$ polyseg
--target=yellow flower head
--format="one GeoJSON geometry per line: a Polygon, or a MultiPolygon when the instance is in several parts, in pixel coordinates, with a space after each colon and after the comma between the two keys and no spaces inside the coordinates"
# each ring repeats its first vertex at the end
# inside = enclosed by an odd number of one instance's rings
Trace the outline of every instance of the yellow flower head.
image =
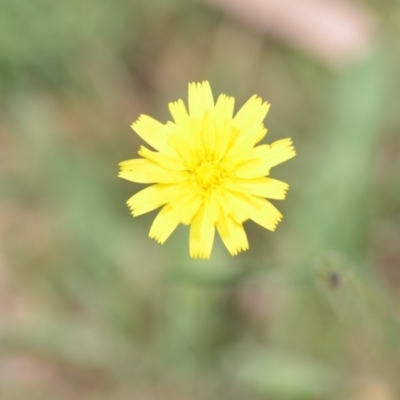
{"type": "Polygon", "coordinates": [[[234,117],[234,98],[221,94],[215,104],[209,82],[189,83],[189,106],[187,110],[182,100],[169,103],[169,109],[174,121],[163,124],[146,115],[141,115],[132,127],[140,137],[157,151],[153,151],[142,146],[138,153],[142,157],[120,163],[119,177],[138,183],[153,184],[131,197],[127,203],[135,217],[163,206],[152,225],[148,236],[163,244],[180,223],[190,226],[189,245],[191,257],[208,259],[211,254],[216,228],[231,256],[250,248],[242,222],[250,219],[268,230],[274,231],[283,215],[265,198],[280,200],[285,198],[288,184],[268,177],[271,168],[295,156],[295,152],[290,139],[279,140],[271,144],[255,145],[263,139],[267,132],[263,122],[270,105],[256,96],[251,97],[234,117]]]}

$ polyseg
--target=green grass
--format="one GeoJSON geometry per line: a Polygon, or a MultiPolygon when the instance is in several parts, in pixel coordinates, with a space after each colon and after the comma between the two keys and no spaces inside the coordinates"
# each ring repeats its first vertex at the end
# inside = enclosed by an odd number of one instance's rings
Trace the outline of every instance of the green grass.
{"type": "MultiPolygon", "coordinates": [[[[400,285],[400,163],[398,71],[400,56],[396,19],[383,19],[377,3],[376,16],[386,22],[383,36],[368,59],[341,71],[328,71],[312,60],[276,42],[265,39],[220,15],[217,10],[200,3],[90,0],[59,3],[4,0],[0,2],[0,393],[1,399],[116,399],[304,400],[369,399],[360,393],[381,393],[381,399],[398,399],[400,367],[399,327],[400,285]],[[148,113],[161,120],[167,120],[167,102],[186,95],[187,81],[210,79],[214,88],[236,97],[237,106],[256,92],[273,104],[267,119],[269,141],[292,136],[298,156],[275,171],[275,176],[291,184],[287,199],[278,205],[285,217],[275,234],[248,223],[250,251],[232,259],[218,240],[209,263],[188,258],[188,231],[182,226],[162,247],[147,237],[153,214],[132,219],[124,201],[141,187],[116,178],[118,161],[134,157],[140,143],[128,126],[141,113],[148,113]]],[[[399,14],[399,4],[387,1],[384,6],[399,14]]]]}

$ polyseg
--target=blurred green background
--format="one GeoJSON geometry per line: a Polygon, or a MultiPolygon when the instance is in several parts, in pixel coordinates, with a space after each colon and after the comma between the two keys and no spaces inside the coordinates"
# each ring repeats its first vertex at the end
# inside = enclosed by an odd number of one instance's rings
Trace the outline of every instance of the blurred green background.
{"type": "Polygon", "coordinates": [[[371,0],[358,3],[369,8],[378,24],[369,56],[336,70],[290,45],[261,34],[231,17],[212,4],[192,1],[84,0],[0,0],[0,399],[13,400],[113,399],[156,400],[204,399],[211,400],[392,400],[400,398],[400,2],[393,0],[371,0]],[[273,104],[266,121],[269,131],[266,142],[292,136],[298,157],[274,169],[274,177],[291,183],[287,200],[275,203],[285,218],[274,234],[247,222],[250,250],[232,259],[218,238],[210,261],[192,261],[188,255],[188,230],[181,226],[162,247],[147,237],[154,213],[133,219],[124,202],[141,187],[116,178],[118,161],[134,158],[141,142],[128,126],[143,112],[163,121],[168,121],[167,102],[186,97],[188,82],[209,79],[216,95],[222,92],[235,96],[237,107],[255,93],[273,104]]]}

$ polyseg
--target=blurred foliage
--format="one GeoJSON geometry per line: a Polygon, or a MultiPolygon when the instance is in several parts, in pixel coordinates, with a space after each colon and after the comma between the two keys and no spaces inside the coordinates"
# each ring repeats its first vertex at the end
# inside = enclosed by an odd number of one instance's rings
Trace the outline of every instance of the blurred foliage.
{"type": "Polygon", "coordinates": [[[221,14],[209,4],[182,1],[72,0],[67,2],[0,0],[0,397],[6,399],[156,399],[389,400],[399,398],[400,354],[399,340],[400,274],[400,124],[399,65],[400,5],[395,1],[368,2],[380,22],[382,34],[371,57],[343,71],[327,71],[316,61],[255,33],[221,14]],[[189,260],[187,230],[182,227],[161,247],[146,236],[154,214],[133,219],[124,203],[139,187],[116,179],[117,162],[134,157],[140,143],[128,126],[142,112],[167,120],[167,102],[186,95],[187,82],[209,78],[216,91],[236,96],[237,106],[255,92],[274,104],[266,122],[269,128],[268,141],[292,136],[299,156],[276,170],[278,177],[292,184],[286,201],[278,205],[286,218],[274,234],[247,224],[251,250],[232,259],[218,241],[211,262],[189,260]]]}

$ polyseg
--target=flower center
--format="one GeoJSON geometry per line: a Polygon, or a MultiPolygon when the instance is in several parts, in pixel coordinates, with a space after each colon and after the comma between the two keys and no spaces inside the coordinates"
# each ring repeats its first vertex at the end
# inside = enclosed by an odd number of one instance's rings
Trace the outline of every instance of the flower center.
{"type": "Polygon", "coordinates": [[[205,189],[208,189],[212,187],[221,183],[222,177],[222,172],[219,163],[212,161],[204,161],[195,169],[194,174],[195,179],[198,184],[205,189]]]}

